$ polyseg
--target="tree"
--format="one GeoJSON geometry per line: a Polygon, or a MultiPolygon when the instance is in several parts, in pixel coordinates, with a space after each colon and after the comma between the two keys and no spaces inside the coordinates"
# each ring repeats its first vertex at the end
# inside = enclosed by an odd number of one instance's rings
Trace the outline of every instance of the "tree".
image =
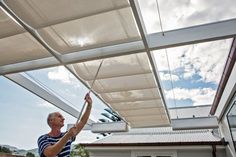
{"type": "Polygon", "coordinates": [[[3,146],[0,146],[0,152],[5,153],[10,153],[11,154],[12,153],[10,149],[3,146]]]}
{"type": "Polygon", "coordinates": [[[35,155],[33,153],[29,152],[27,152],[26,157],[35,157],[35,155]]]}
{"type": "Polygon", "coordinates": [[[88,151],[83,148],[85,147],[82,147],[82,146],[78,144],[79,145],[75,145],[75,147],[71,152],[70,156],[73,157],[89,157],[89,155],[88,151]]]}

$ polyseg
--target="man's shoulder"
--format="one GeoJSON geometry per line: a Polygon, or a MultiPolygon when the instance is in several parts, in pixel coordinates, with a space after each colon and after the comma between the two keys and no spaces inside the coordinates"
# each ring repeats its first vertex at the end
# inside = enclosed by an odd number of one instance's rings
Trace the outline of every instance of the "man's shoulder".
{"type": "Polygon", "coordinates": [[[38,141],[40,141],[47,138],[49,136],[46,134],[42,134],[44,135],[39,136],[38,141]]]}

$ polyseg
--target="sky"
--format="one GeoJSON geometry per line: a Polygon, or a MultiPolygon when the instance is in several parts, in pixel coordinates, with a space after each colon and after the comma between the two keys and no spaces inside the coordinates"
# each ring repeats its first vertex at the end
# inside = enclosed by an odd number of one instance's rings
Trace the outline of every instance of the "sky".
{"type": "MultiPolygon", "coordinates": [[[[232,39],[222,40],[204,43],[153,51],[157,66],[168,105],[168,107],[174,107],[211,104],[213,100],[223,69],[230,47],[232,39]],[[173,86],[170,84],[172,79],[173,86]],[[169,72],[171,70],[171,77],[169,72]]],[[[0,118],[1,122],[0,127],[1,132],[0,137],[0,144],[8,144],[23,149],[31,149],[37,147],[37,139],[39,135],[49,132],[49,128],[47,125],[46,120],[48,113],[55,111],[60,111],[65,117],[65,124],[70,124],[76,122],[76,119],[64,112],[24,89],[2,76],[0,76],[0,104],[1,108],[0,113],[0,118]]],[[[163,29],[164,31],[182,28],[232,18],[236,18],[236,0],[225,0],[223,4],[221,0],[182,0],[178,1],[168,0],[159,0],[159,4],[163,29]]],[[[58,95],[63,98],[80,111],[83,102],[83,97],[89,91],[63,67],[50,68],[26,72],[27,74],[44,84],[58,95]]],[[[143,18],[145,23],[147,33],[161,32],[157,9],[156,0],[139,0],[143,18]]],[[[100,115],[105,107],[95,96],[92,96],[94,100],[94,106],[92,110],[92,114],[90,118],[96,121],[103,117],[100,115]]],[[[80,134],[77,141],[88,142],[94,141],[98,135],[88,131],[80,134]]]]}

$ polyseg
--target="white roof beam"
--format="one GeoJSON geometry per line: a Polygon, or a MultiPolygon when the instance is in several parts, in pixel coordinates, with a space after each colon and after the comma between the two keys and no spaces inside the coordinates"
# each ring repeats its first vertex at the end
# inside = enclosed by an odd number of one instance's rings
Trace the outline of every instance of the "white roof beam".
{"type": "MultiPolygon", "coordinates": [[[[17,73],[13,74],[5,75],[5,77],[19,85],[24,88],[36,95],[48,102],[59,108],[76,118],[78,117],[79,113],[76,109],[71,106],[51,92],[50,92],[40,85],[19,73],[17,73]]],[[[91,119],[87,122],[90,124],[94,122],[91,119]]]]}
{"type": "Polygon", "coordinates": [[[236,34],[236,28],[235,30],[236,24],[236,19],[229,19],[231,20],[227,20],[208,24],[201,25],[185,28],[175,30],[167,31],[164,32],[164,37],[162,32],[156,33],[151,34],[147,35],[147,38],[148,44],[151,50],[154,50],[179,46],[193,44],[210,41],[217,40],[234,37],[236,34]]]}
{"type": "MultiPolygon", "coordinates": [[[[126,132],[128,131],[128,127],[127,123],[126,123],[122,121],[119,121],[115,122],[108,122],[100,123],[102,122],[94,123],[90,124],[92,125],[84,125],[86,126],[82,129],[85,130],[89,130],[93,132],[94,133],[109,133],[122,132],[126,132]]],[[[67,126],[67,130],[75,125],[73,124],[68,124],[67,126]]]]}
{"type": "Polygon", "coordinates": [[[34,70],[44,68],[56,66],[58,66],[61,64],[54,58],[56,57],[47,57],[49,58],[45,58],[34,60],[23,62],[16,63],[2,66],[0,66],[0,75],[3,75],[8,74],[21,72],[30,70],[34,70]]]}
{"type": "Polygon", "coordinates": [[[121,132],[127,132],[128,130],[128,128],[127,123],[120,121],[119,122],[115,122],[99,123],[92,123],[91,130],[94,133],[106,133],[121,132]]]}
{"type": "Polygon", "coordinates": [[[101,59],[106,58],[119,56],[126,55],[143,52],[145,51],[144,46],[141,40],[137,41],[133,41],[120,44],[116,44],[111,46],[107,46],[93,49],[78,51],[80,52],[75,52],[63,55],[61,58],[63,62],[67,63],[75,63],[82,62],[90,60],[101,59]]]}
{"type": "Polygon", "coordinates": [[[198,129],[210,129],[217,128],[219,127],[217,118],[214,116],[210,117],[200,117],[190,118],[174,119],[171,120],[172,129],[175,130],[181,130],[198,129]]]}

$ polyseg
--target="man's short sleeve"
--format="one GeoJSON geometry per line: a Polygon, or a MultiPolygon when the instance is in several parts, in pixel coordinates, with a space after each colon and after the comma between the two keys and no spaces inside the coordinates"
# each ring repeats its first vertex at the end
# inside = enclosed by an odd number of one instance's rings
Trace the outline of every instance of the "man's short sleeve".
{"type": "Polygon", "coordinates": [[[45,155],[43,153],[46,147],[50,145],[50,144],[48,140],[46,135],[43,135],[39,137],[37,142],[38,144],[38,150],[40,157],[45,157],[45,155]]]}

